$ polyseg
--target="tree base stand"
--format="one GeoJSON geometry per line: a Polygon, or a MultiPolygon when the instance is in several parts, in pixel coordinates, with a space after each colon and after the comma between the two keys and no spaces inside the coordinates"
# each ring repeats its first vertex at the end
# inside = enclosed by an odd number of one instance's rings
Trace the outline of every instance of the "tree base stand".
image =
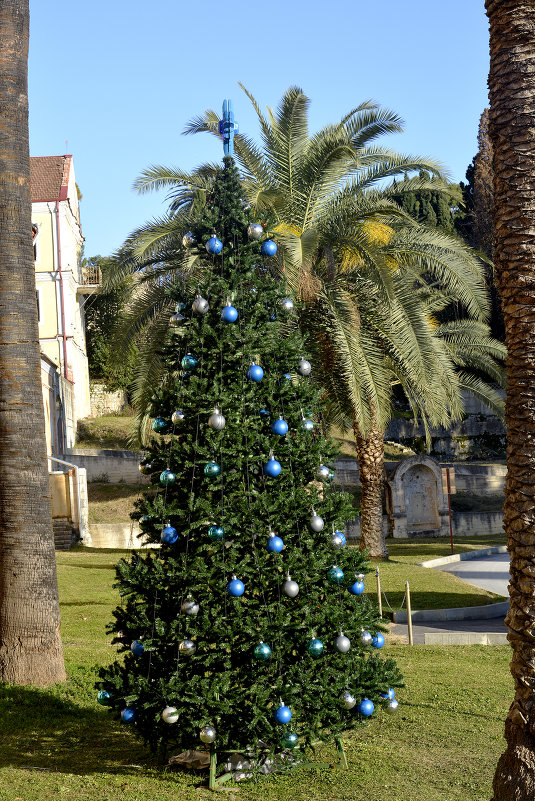
{"type": "MultiPolygon", "coordinates": [[[[212,747],[210,751],[210,760],[208,789],[214,791],[231,788],[224,788],[221,786],[232,778],[232,772],[227,772],[218,777],[216,774],[217,768],[217,750],[212,747]]],[[[347,757],[343,743],[342,737],[338,736],[334,738],[339,762],[344,769],[348,769],[347,757]]],[[[318,762],[311,760],[297,762],[292,768],[300,768],[306,766],[328,767],[333,763],[323,762],[318,762]]],[[[232,752],[221,752],[224,753],[234,753],[232,752]]],[[[317,745],[317,742],[312,745],[317,745]]]]}

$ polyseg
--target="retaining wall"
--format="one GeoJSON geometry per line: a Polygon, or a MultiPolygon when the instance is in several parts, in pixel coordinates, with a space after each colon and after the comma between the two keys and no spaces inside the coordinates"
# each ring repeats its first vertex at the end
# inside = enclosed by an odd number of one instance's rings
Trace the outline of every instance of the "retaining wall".
{"type": "Polygon", "coordinates": [[[143,454],[127,450],[109,450],[73,448],[66,454],[66,460],[86,469],[88,481],[108,481],[112,483],[127,483],[131,484],[140,483],[145,484],[149,482],[149,477],[140,474],[138,466],[143,454]]]}

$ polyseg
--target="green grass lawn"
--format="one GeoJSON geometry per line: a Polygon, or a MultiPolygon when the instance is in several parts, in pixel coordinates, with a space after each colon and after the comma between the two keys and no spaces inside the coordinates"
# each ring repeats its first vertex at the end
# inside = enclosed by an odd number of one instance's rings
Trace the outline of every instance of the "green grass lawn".
{"type": "MultiPolygon", "coordinates": [[[[509,646],[431,647],[387,644],[383,652],[396,658],[405,676],[406,687],[398,692],[401,705],[396,717],[377,712],[370,724],[344,738],[350,767],[347,771],[336,763],[334,748],[320,747],[315,760],[332,764],[328,768],[312,764],[285,775],[239,784],[237,790],[224,791],[227,798],[245,801],[353,801],[360,798],[393,801],[475,801],[490,797],[493,768],[503,748],[503,723],[512,695],[512,682],[508,673],[509,646]]],[[[112,586],[114,578],[113,566],[121,552],[78,549],[57,554],[62,617],[62,635],[69,681],[46,690],[8,686],[0,687],[0,801],[49,801],[68,798],[78,801],[184,801],[212,796],[207,790],[196,789],[204,777],[158,767],[130,729],[113,721],[106,710],[96,704],[93,686],[99,666],[114,660],[114,652],[104,631],[118,597],[112,586]]],[[[390,543],[395,563],[412,570],[416,554],[407,543],[390,543]]],[[[419,543],[421,557],[438,555],[447,543],[419,543]]],[[[477,547],[482,544],[470,539],[463,547],[477,547]]]]}
{"type": "Polygon", "coordinates": [[[81,420],[78,421],[76,448],[92,448],[120,450],[129,449],[129,439],[136,419],[131,413],[124,415],[109,415],[81,420]]]}

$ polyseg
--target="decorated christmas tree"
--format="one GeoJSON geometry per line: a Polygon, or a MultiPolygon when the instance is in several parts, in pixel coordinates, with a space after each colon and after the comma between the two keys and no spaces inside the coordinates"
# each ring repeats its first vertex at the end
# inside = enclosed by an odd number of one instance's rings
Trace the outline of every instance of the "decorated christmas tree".
{"type": "Polygon", "coordinates": [[[227,155],[203,214],[183,237],[183,246],[196,255],[197,286],[188,298],[188,280],[176,286],[177,311],[172,320],[174,327],[162,351],[169,370],[152,403],[154,435],[140,468],[152,482],[133,513],[148,541],[161,546],[119,561],[117,572],[121,601],[110,627],[124,657],[101,672],[98,699],[138,731],[153,750],[209,748],[212,760],[211,787],[215,781],[216,754],[231,750],[253,753],[300,752],[319,740],[336,739],[370,716],[379,702],[395,711],[394,689],[402,680],[394,662],[379,655],[385,637],[377,611],[364,593],[365,555],[345,543],[345,522],[355,514],[348,497],[332,485],[335,446],[322,435],[320,389],[315,383],[298,326],[296,300],[287,296],[274,240],[244,199],[233,157],[227,155]]]}

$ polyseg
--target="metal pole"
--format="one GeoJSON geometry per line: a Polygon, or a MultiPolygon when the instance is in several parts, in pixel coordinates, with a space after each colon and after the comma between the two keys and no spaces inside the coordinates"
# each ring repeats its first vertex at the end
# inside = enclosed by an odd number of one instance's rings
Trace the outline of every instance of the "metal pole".
{"type": "Polygon", "coordinates": [[[381,588],[381,584],[379,571],[379,567],[376,567],[377,594],[378,598],[378,602],[379,616],[382,617],[382,605],[381,588]]]}
{"type": "Polygon", "coordinates": [[[446,468],[447,487],[448,501],[449,516],[450,538],[451,554],[455,553],[454,552],[453,535],[452,523],[451,500],[450,472],[450,468],[446,468]]]}
{"type": "Polygon", "coordinates": [[[411,605],[410,594],[409,581],[405,581],[406,593],[407,617],[408,633],[409,645],[414,645],[413,634],[411,605]]]}

